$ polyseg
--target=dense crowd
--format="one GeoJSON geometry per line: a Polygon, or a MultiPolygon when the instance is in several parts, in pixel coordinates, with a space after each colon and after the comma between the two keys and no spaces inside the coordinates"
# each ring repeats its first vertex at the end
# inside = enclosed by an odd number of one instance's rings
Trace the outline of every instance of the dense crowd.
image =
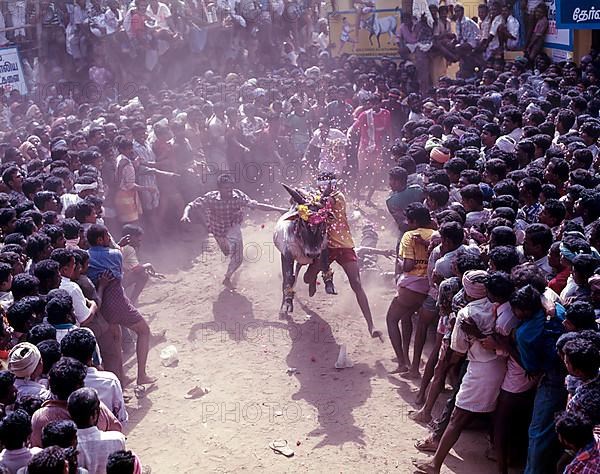
{"type": "MultiPolygon", "coordinates": [[[[223,281],[227,286],[242,263],[241,225],[245,208],[282,210],[255,199],[273,200],[282,181],[299,186],[317,185],[331,195],[337,225],[329,226],[323,273],[328,293],[335,293],[330,262],[342,264],[373,337],[377,335],[359,275],[342,190],[354,206],[382,207],[379,196],[386,178],[392,191],[385,203],[398,236],[395,296],[386,315],[388,332],[401,376],[421,381],[414,421],[430,423],[431,434],[416,443],[417,449],[436,453],[416,467],[425,472],[437,472],[463,429],[479,414],[492,414],[489,455],[504,474],[512,464],[526,465],[525,473],[600,473],[600,453],[593,434],[600,412],[600,338],[596,321],[600,314],[600,163],[600,57],[595,52],[576,62],[554,63],[541,51],[548,24],[546,8],[531,2],[481,5],[478,19],[465,18],[461,5],[415,6],[414,16],[404,14],[397,36],[400,61],[331,54],[345,44],[330,44],[325,21],[314,4],[218,2],[213,10],[200,2],[135,1],[126,8],[117,2],[49,3],[43,31],[47,50],[41,57],[52,82],[34,95],[5,94],[0,139],[0,307],[0,353],[7,370],[0,372],[1,440],[0,466],[7,472],[51,473],[84,472],[118,474],[143,472],[140,460],[127,449],[122,433],[128,418],[123,390],[130,382],[123,373],[123,348],[134,336],[138,388],[156,382],[145,370],[152,332],[135,305],[149,279],[162,277],[137,254],[143,237],[153,249],[183,238],[189,220],[202,219],[231,263],[223,281]],[[454,387],[442,414],[433,422],[433,409],[447,381],[454,387]],[[224,23],[207,44],[207,24],[216,19],[224,23]],[[111,93],[85,96],[86,80],[111,93]],[[443,75],[453,61],[460,65],[456,80],[443,75]],[[505,62],[503,52],[523,48],[519,59],[505,62]],[[423,369],[421,359],[428,335],[434,340],[423,369]],[[129,79],[138,84],[128,91],[114,87],[129,79]],[[82,81],[65,94],[68,75],[82,81]]],[[[28,29],[11,31],[7,40],[21,45],[32,39],[28,29]]],[[[374,6],[357,1],[358,28],[374,6]]],[[[4,13],[14,27],[17,15],[4,13]]],[[[343,40],[351,44],[349,26],[343,40]]]]}

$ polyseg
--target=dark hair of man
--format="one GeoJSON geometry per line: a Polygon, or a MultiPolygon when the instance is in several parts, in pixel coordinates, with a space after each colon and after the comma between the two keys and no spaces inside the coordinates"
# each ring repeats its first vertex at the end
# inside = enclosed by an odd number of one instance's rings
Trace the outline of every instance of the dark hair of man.
{"type": "Polygon", "coordinates": [[[56,339],[56,328],[50,324],[46,323],[37,324],[30,329],[27,334],[27,342],[36,345],[41,342],[50,339],[56,339]]]}
{"type": "Polygon", "coordinates": [[[57,273],[59,273],[59,264],[53,260],[47,259],[36,263],[34,271],[35,276],[42,282],[46,282],[51,278],[57,273]]]}
{"type": "Polygon", "coordinates": [[[467,185],[461,189],[460,193],[463,200],[468,199],[472,199],[476,201],[480,204],[483,204],[484,197],[481,188],[477,185],[467,185]]]}
{"type": "Polygon", "coordinates": [[[40,352],[43,364],[43,373],[48,374],[54,365],[61,359],[62,355],[60,349],[60,344],[54,339],[47,339],[36,344],[40,352]]]}
{"type": "Polygon", "coordinates": [[[35,395],[21,395],[13,405],[14,410],[22,410],[26,412],[31,418],[35,412],[40,409],[44,401],[39,396],[35,395]]]}
{"type": "Polygon", "coordinates": [[[532,263],[525,263],[519,265],[512,269],[511,274],[511,278],[518,289],[529,285],[536,289],[539,294],[544,293],[547,283],[547,281],[543,272],[538,266],[532,263]]]}
{"type": "Polygon", "coordinates": [[[42,254],[51,243],[50,238],[44,234],[40,233],[36,233],[28,237],[26,246],[25,251],[28,257],[35,261],[39,259],[40,254],[42,254]]]}
{"type": "Polygon", "coordinates": [[[496,272],[510,272],[519,262],[519,256],[515,247],[507,246],[497,246],[489,251],[489,259],[494,265],[496,272]]]}
{"type": "Polygon", "coordinates": [[[576,301],[567,306],[566,309],[565,318],[573,324],[577,330],[584,330],[588,329],[598,331],[598,325],[596,322],[594,307],[587,301],[576,301]]]}
{"type": "Polygon", "coordinates": [[[16,331],[22,333],[26,333],[34,323],[35,315],[34,308],[26,298],[13,303],[9,308],[6,315],[6,318],[11,327],[16,331]]]}
{"type": "Polygon", "coordinates": [[[49,299],[46,308],[47,319],[50,324],[64,324],[68,322],[72,319],[73,303],[70,295],[66,294],[55,295],[49,299]]]}
{"type": "Polygon", "coordinates": [[[94,205],[89,202],[84,200],[85,201],[81,201],[75,205],[75,210],[74,217],[78,222],[83,223],[87,217],[94,213],[95,211],[94,205]]]}
{"type": "Polygon", "coordinates": [[[412,203],[407,206],[405,213],[407,219],[415,222],[418,227],[428,227],[431,223],[431,217],[428,209],[421,203],[412,203]]]}
{"type": "Polygon", "coordinates": [[[106,474],[133,474],[135,467],[135,462],[136,462],[134,454],[130,451],[121,450],[112,453],[109,455],[107,464],[106,469],[106,474]]]}
{"type": "Polygon", "coordinates": [[[565,344],[562,351],[569,360],[570,363],[573,368],[582,372],[592,378],[596,376],[600,367],[600,352],[598,347],[591,342],[582,338],[578,337],[565,344]]]}
{"type": "Polygon", "coordinates": [[[60,248],[53,250],[50,256],[50,259],[56,261],[59,265],[59,270],[69,265],[70,261],[74,259],[74,255],[72,250],[63,248],[60,248]]]}
{"type": "Polygon", "coordinates": [[[515,288],[509,274],[504,272],[497,271],[489,274],[485,285],[488,292],[489,293],[503,301],[508,301],[515,288]]]}
{"type": "Polygon", "coordinates": [[[390,178],[399,181],[403,183],[406,183],[408,176],[408,175],[407,171],[403,168],[399,166],[398,166],[391,168],[388,173],[390,178]]]}
{"type": "Polygon", "coordinates": [[[456,266],[458,271],[463,275],[466,271],[473,270],[485,270],[485,264],[482,260],[479,254],[466,250],[462,250],[457,253],[456,260],[456,266]]]}
{"type": "Polygon", "coordinates": [[[456,247],[460,246],[464,239],[464,233],[462,225],[457,222],[445,222],[440,226],[439,231],[441,237],[447,239],[453,243],[456,247]]]}
{"type": "Polygon", "coordinates": [[[526,238],[530,239],[534,245],[540,245],[544,250],[547,253],[551,246],[553,242],[553,235],[551,229],[547,225],[538,223],[528,225],[525,231],[526,238]]]}
{"type": "Polygon", "coordinates": [[[17,410],[7,415],[0,422],[0,441],[5,449],[12,450],[23,448],[28,438],[32,431],[31,424],[31,419],[29,414],[23,410],[17,410]]]}
{"type": "Polygon", "coordinates": [[[100,401],[97,393],[95,389],[87,387],[83,387],[73,392],[68,398],[68,412],[78,428],[88,428],[92,417],[100,410],[100,401]]]}
{"type": "Polygon", "coordinates": [[[96,347],[96,339],[90,331],[82,328],[71,330],[61,341],[61,351],[64,356],[71,357],[79,361],[84,364],[86,364],[92,359],[94,351],[96,347]]]}
{"type": "Polygon", "coordinates": [[[556,416],[555,421],[555,429],[560,438],[578,450],[583,448],[594,441],[594,423],[584,416],[574,411],[564,411],[556,416]]]}
{"type": "Polygon", "coordinates": [[[27,466],[28,474],[64,474],[65,470],[65,466],[67,463],[67,455],[64,449],[57,446],[51,446],[34,455],[27,466]]]}
{"type": "Polygon", "coordinates": [[[69,448],[77,441],[77,427],[73,420],[67,419],[69,420],[64,420],[52,421],[45,426],[42,431],[42,447],[45,448],[52,446],[57,446],[63,448],[69,448]]]}
{"type": "Polygon", "coordinates": [[[510,299],[510,303],[512,307],[515,307],[526,311],[535,312],[542,309],[541,294],[538,290],[531,285],[528,284],[514,291],[510,299]]]}
{"type": "Polygon", "coordinates": [[[61,226],[64,232],[65,238],[69,240],[75,239],[79,237],[82,226],[76,219],[66,219],[61,222],[61,226]]]}
{"type": "Polygon", "coordinates": [[[66,401],[71,394],[76,390],[84,386],[84,382],[87,371],[86,366],[73,358],[63,357],[55,364],[49,373],[49,384],[51,392],[60,400],[66,401]]]}

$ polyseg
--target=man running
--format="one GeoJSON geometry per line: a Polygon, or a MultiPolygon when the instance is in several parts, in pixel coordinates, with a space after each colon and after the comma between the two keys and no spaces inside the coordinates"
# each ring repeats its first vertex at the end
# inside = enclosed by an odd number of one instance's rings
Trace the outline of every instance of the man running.
{"type": "Polygon", "coordinates": [[[202,211],[208,231],[212,233],[222,253],[231,258],[223,282],[226,287],[233,288],[231,278],[234,272],[241,266],[243,259],[243,240],[241,230],[241,226],[243,219],[243,210],[247,208],[268,211],[276,211],[286,213],[288,209],[273,206],[253,200],[243,192],[234,188],[234,178],[228,174],[221,174],[217,180],[217,190],[209,192],[191,202],[185,207],[181,221],[185,223],[191,223],[190,211],[197,208],[202,211]]]}
{"type": "MultiPolygon", "coordinates": [[[[358,258],[354,249],[354,245],[346,213],[346,203],[344,194],[337,187],[337,179],[333,173],[323,172],[318,175],[318,186],[323,196],[329,199],[333,216],[327,227],[328,241],[327,255],[329,264],[337,262],[345,272],[367,324],[369,332],[373,338],[377,337],[382,338],[382,332],[374,327],[372,316],[367,296],[362,286],[358,264],[358,258]]],[[[321,268],[321,264],[318,260],[309,266],[304,277],[304,281],[315,286],[318,273],[321,268]]]]}

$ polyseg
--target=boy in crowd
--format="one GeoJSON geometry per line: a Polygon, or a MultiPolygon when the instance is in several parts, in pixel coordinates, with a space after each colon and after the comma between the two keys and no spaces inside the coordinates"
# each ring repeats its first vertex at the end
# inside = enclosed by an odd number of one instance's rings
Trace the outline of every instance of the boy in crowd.
{"type": "MultiPolygon", "coordinates": [[[[122,283],[123,273],[123,257],[120,250],[110,248],[112,240],[107,228],[101,225],[94,224],[87,230],[87,240],[90,245],[89,253],[90,257],[89,264],[88,277],[98,286],[101,278],[107,271],[112,276],[112,280],[108,282],[104,290],[101,308],[102,314],[109,324],[125,326],[136,333],[137,337],[136,345],[137,365],[137,384],[141,385],[154,383],[157,379],[147,374],[146,369],[150,340],[150,329],[143,317],[126,296],[122,283]]],[[[121,361],[116,373],[120,381],[124,380],[121,361]]],[[[115,342],[116,347],[120,347],[120,340],[115,342]]]]}
{"type": "Polygon", "coordinates": [[[131,224],[123,226],[122,234],[129,237],[129,241],[128,245],[122,246],[121,250],[123,257],[123,286],[125,290],[132,288],[129,294],[130,299],[133,305],[137,306],[138,299],[146,285],[151,275],[160,278],[165,277],[156,273],[152,264],[148,263],[141,264],[138,257],[138,252],[141,245],[144,233],[142,228],[131,224]]]}

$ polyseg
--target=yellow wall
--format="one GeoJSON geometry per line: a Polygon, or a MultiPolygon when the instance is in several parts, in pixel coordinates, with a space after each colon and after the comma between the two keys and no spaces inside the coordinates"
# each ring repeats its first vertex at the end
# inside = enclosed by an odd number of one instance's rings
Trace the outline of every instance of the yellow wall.
{"type": "MultiPolygon", "coordinates": [[[[375,0],[378,9],[396,8],[398,6],[402,8],[403,10],[408,11],[412,9],[412,0],[375,0]]],[[[477,16],[477,9],[478,5],[486,2],[483,0],[464,0],[460,2],[465,6],[465,14],[470,17],[477,16]]],[[[337,0],[338,10],[350,10],[354,9],[352,0],[337,0]]],[[[326,2],[326,9],[329,10],[329,2],[326,2]]],[[[443,1],[439,3],[443,3],[443,1]]]]}

